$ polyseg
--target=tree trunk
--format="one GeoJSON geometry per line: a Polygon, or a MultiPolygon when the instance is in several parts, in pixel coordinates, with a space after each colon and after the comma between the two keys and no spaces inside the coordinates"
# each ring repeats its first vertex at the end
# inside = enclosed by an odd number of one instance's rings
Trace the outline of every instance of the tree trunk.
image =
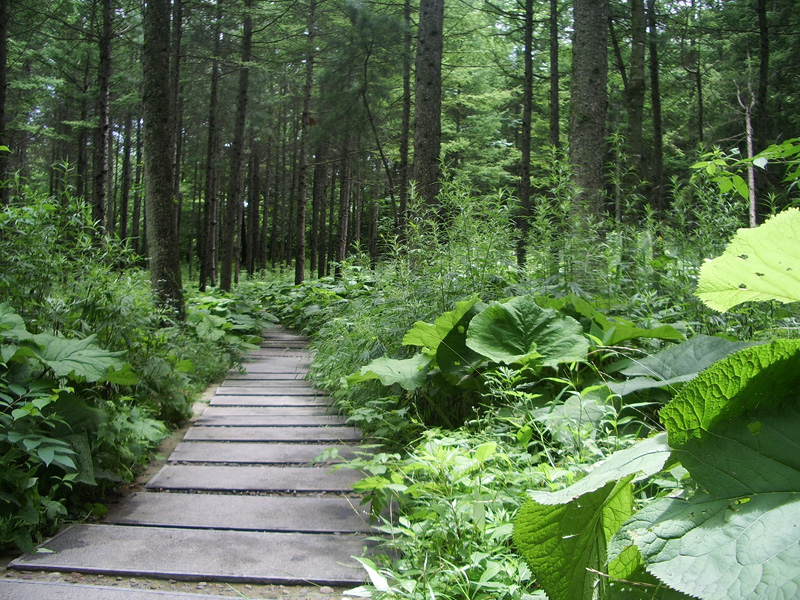
{"type": "Polygon", "coordinates": [[[283,150],[285,146],[284,141],[285,137],[281,135],[280,142],[276,145],[274,158],[272,162],[268,161],[273,167],[274,174],[272,211],[270,243],[270,263],[274,269],[279,260],[278,254],[280,246],[278,237],[281,232],[279,227],[279,223],[283,216],[282,211],[283,205],[280,184],[281,186],[282,173],[281,175],[283,150]]]}
{"type": "Polygon", "coordinates": [[[134,197],[131,228],[132,246],[133,251],[138,254],[143,254],[144,250],[144,245],[140,239],[141,219],[141,183],[142,175],[141,171],[142,159],[142,137],[141,120],[137,119],[136,150],[134,189],[134,197]]]}
{"type": "Polygon", "coordinates": [[[94,155],[94,170],[92,200],[92,219],[104,229],[106,225],[107,197],[107,186],[110,155],[108,151],[110,134],[110,94],[111,62],[111,44],[113,20],[113,0],[102,0],[102,18],[101,31],[99,39],[98,104],[98,125],[95,138],[94,155]]]}
{"type": "Polygon", "coordinates": [[[181,222],[181,210],[182,202],[180,185],[181,177],[181,167],[182,117],[180,77],[182,30],[182,18],[183,0],[173,0],[172,17],[170,77],[171,85],[171,103],[173,119],[173,125],[171,133],[171,138],[173,173],[173,196],[178,200],[176,213],[177,231],[180,232],[181,222]]]}
{"type": "Polygon", "coordinates": [[[631,22],[631,46],[629,83],[626,96],[628,115],[628,137],[627,141],[632,154],[632,166],[640,179],[645,178],[644,163],[643,128],[644,102],[646,89],[645,78],[645,63],[646,25],[644,0],[630,0],[631,22]]]}
{"type": "MultiPolygon", "coordinates": [[[[8,0],[0,0],[0,145],[7,148],[9,143],[6,130],[7,64],[8,18],[8,0]]],[[[0,206],[8,205],[9,199],[9,190],[5,184],[8,179],[8,151],[4,148],[0,148],[0,206]]]]}
{"type": "Polygon", "coordinates": [[[559,40],[558,13],[558,0],[550,0],[549,28],[550,48],[549,62],[550,66],[549,91],[550,99],[550,123],[549,134],[550,144],[555,148],[560,148],[560,121],[559,98],[559,85],[560,81],[559,66],[559,40]]]}
{"type": "Polygon", "coordinates": [[[109,235],[113,235],[115,228],[116,217],[115,194],[117,187],[115,182],[118,152],[115,151],[115,137],[113,134],[113,127],[111,125],[107,141],[108,170],[107,168],[105,199],[106,198],[105,230],[109,235]]]}
{"type": "Polygon", "coordinates": [[[590,214],[599,215],[602,208],[604,151],[605,141],[605,119],[607,104],[607,46],[608,0],[574,0],[573,70],[572,77],[570,128],[570,161],[574,170],[574,180],[580,190],[579,202],[590,214]]]}
{"type": "Polygon", "coordinates": [[[400,160],[399,168],[400,172],[399,207],[399,234],[403,241],[406,237],[409,187],[409,150],[411,103],[411,69],[412,47],[411,12],[411,0],[404,0],[404,24],[403,47],[403,88],[401,125],[399,146],[400,160]]]}
{"type": "Polygon", "coordinates": [[[420,0],[416,64],[414,152],[414,175],[417,185],[417,191],[424,205],[432,215],[438,213],[437,203],[441,174],[440,160],[441,140],[441,95],[442,91],[441,70],[443,43],[443,24],[444,0],[420,0]]]}
{"type": "Polygon", "coordinates": [[[335,258],[336,262],[335,273],[335,279],[341,277],[341,266],[347,254],[347,250],[349,242],[349,222],[351,203],[351,169],[350,144],[350,136],[346,134],[342,155],[339,197],[338,224],[338,230],[336,252],[335,258]]]}
{"type": "Polygon", "coordinates": [[[524,74],[521,143],[521,156],[519,190],[519,198],[520,204],[517,217],[518,239],[516,249],[518,267],[524,267],[526,260],[526,249],[530,210],[530,172],[531,150],[531,122],[533,87],[533,62],[532,58],[533,30],[533,0],[525,0],[525,7],[523,41],[524,74]]]}
{"type": "MultiPolygon", "coordinates": [[[[78,150],[76,162],[76,171],[77,175],[76,190],[76,196],[83,199],[88,202],[90,192],[89,188],[90,182],[89,168],[88,145],[89,131],[84,127],[80,127],[78,130],[77,142],[78,150]]],[[[80,120],[84,122],[88,121],[90,110],[89,92],[90,82],[90,67],[91,61],[89,56],[86,56],[81,91],[82,102],[81,103],[80,120]]]]}
{"type": "Polygon", "coordinates": [[[647,12],[649,31],[649,67],[651,86],[651,107],[653,123],[653,148],[649,180],[651,181],[650,198],[650,203],[653,209],[658,212],[663,211],[663,131],[659,68],[658,39],[657,23],[655,16],[655,0],[647,0],[647,12]]]}
{"type": "Polygon", "coordinates": [[[274,202],[271,195],[272,186],[273,168],[271,161],[272,149],[272,138],[268,138],[265,153],[264,181],[263,188],[263,214],[260,244],[259,269],[266,269],[268,263],[270,247],[268,243],[270,219],[269,220],[270,209],[274,202]]]}
{"type": "MultiPolygon", "coordinates": [[[[321,277],[330,273],[331,262],[335,262],[336,252],[336,243],[337,237],[334,233],[335,216],[337,208],[336,184],[337,174],[335,168],[331,175],[330,189],[328,210],[329,214],[328,219],[327,235],[328,241],[325,256],[321,255],[320,260],[320,269],[324,268],[324,272],[319,273],[321,277]]],[[[341,172],[339,178],[341,181],[341,172]]]]}
{"type": "Polygon", "coordinates": [[[326,243],[326,203],[329,172],[328,164],[329,154],[329,136],[322,136],[318,143],[315,155],[312,198],[312,221],[310,245],[310,271],[319,273],[321,267],[320,262],[324,262],[324,254],[319,253],[326,243]]]}
{"type": "Polygon", "coordinates": [[[260,253],[259,248],[261,227],[260,222],[261,200],[261,190],[259,173],[260,165],[259,145],[255,143],[250,157],[249,170],[248,199],[248,216],[246,225],[247,237],[246,235],[247,244],[245,250],[245,259],[247,272],[251,277],[255,274],[257,257],[260,253]]]}
{"type": "Polygon", "coordinates": [[[299,135],[298,162],[297,215],[295,261],[295,285],[299,285],[304,281],[305,275],[306,253],[306,226],[308,163],[307,148],[307,139],[310,133],[311,109],[315,47],[316,13],[316,0],[310,0],[307,27],[307,51],[305,67],[305,82],[299,135]]]}
{"type": "Polygon", "coordinates": [[[220,0],[217,6],[218,11],[215,19],[213,57],[209,97],[209,105],[205,176],[205,200],[203,208],[204,234],[200,236],[198,247],[200,262],[199,289],[204,292],[208,282],[212,286],[216,286],[216,271],[214,267],[216,259],[216,221],[217,207],[219,203],[218,192],[218,173],[217,164],[219,148],[217,117],[218,107],[218,90],[220,75],[219,59],[218,59],[221,41],[221,33],[222,1],[220,0]]]}
{"type": "Polygon", "coordinates": [[[757,100],[752,91],[752,87],[748,87],[748,98],[747,102],[744,101],[740,91],[738,94],[738,99],[740,106],[745,110],[746,155],[748,162],[747,170],[749,227],[753,228],[757,227],[758,222],[757,201],[756,193],[755,170],[752,160],[755,154],[754,149],[754,138],[753,115],[757,100]]]}
{"type": "Polygon", "coordinates": [[[231,291],[235,241],[238,231],[237,225],[242,206],[242,176],[244,149],[244,138],[249,81],[249,69],[248,64],[251,58],[252,42],[252,19],[251,10],[253,0],[244,0],[245,14],[243,26],[242,51],[242,65],[239,76],[237,103],[234,132],[234,136],[231,146],[231,164],[228,185],[228,189],[220,275],[220,290],[225,291],[231,291]]]}
{"type": "Polygon", "coordinates": [[[144,153],[147,235],[150,263],[151,284],[158,303],[172,312],[178,319],[183,319],[185,315],[172,192],[172,167],[170,137],[171,126],[169,80],[163,76],[169,70],[169,51],[170,5],[169,0],[147,0],[144,17],[143,78],[143,95],[142,102],[144,126],[144,153]]]}
{"type": "Polygon", "coordinates": [[[757,6],[759,33],[759,74],[755,110],[756,115],[755,130],[755,146],[758,152],[767,147],[768,133],[768,114],[767,110],[770,49],[769,40],[769,31],[767,17],[767,0],[758,0],[757,6]]]}

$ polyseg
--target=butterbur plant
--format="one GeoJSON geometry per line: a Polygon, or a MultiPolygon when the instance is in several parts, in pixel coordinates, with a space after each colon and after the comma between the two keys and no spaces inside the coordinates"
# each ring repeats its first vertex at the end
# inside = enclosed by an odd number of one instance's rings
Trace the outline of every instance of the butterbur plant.
{"type": "MultiPolygon", "coordinates": [[[[514,539],[518,550],[525,557],[539,583],[552,600],[592,598],[700,598],[704,600],[794,599],[800,586],[800,438],[800,340],[776,340],[771,343],[746,347],[728,355],[692,378],[659,414],[666,430],[608,458],[573,485],[556,492],[533,491],[516,518],[514,539]],[[685,473],[681,487],[658,487],[676,469],[685,473]],[[635,492],[646,486],[650,496],[635,512],[635,492]]],[[[740,231],[724,255],[704,267],[697,295],[716,308],[728,308],[747,300],[777,299],[786,302],[800,300],[800,283],[794,274],[793,248],[800,242],[800,212],[790,209],[754,231],[740,231]]]]}
{"type": "MultiPolygon", "coordinates": [[[[436,392],[454,390],[483,391],[483,372],[501,365],[517,365],[535,374],[548,367],[585,360],[589,345],[579,322],[552,309],[540,307],[532,296],[518,296],[503,302],[481,303],[477,296],[467,300],[456,303],[455,309],[444,313],[432,324],[418,321],[404,336],[403,345],[421,348],[412,357],[404,359],[382,357],[372,361],[346,380],[349,385],[378,378],[384,386],[397,385],[407,392],[426,393],[432,404],[436,402],[436,392]]],[[[449,426],[458,425],[444,415],[444,407],[433,405],[449,426]]],[[[472,406],[460,406],[455,414],[463,418],[472,406]]],[[[474,400],[478,395],[465,395],[467,399],[474,400]]]]}

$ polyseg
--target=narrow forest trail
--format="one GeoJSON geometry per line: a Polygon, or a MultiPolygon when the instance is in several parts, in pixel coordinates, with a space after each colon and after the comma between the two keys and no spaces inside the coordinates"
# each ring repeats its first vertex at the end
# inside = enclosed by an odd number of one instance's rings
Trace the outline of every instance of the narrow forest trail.
{"type": "MultiPolygon", "coordinates": [[[[353,557],[363,555],[369,529],[368,516],[351,486],[364,475],[351,469],[332,470],[332,465],[311,463],[324,449],[336,447],[342,457],[351,456],[361,434],[330,413],[330,401],[304,380],[310,359],[303,337],[275,327],[246,364],[246,373],[231,373],[216,391],[207,408],[173,451],[165,465],[148,481],[145,490],[127,498],[98,524],[74,524],[43,544],[47,552],[27,554],[10,562],[9,569],[181,580],[297,585],[352,586],[363,583],[363,572],[353,557]]],[[[77,597],[84,599],[148,598],[149,591],[117,590],[129,595],[114,595],[112,588],[6,580],[0,582],[0,598],[48,600],[77,597]]],[[[193,595],[155,592],[154,599],[189,598],[193,595]]]]}

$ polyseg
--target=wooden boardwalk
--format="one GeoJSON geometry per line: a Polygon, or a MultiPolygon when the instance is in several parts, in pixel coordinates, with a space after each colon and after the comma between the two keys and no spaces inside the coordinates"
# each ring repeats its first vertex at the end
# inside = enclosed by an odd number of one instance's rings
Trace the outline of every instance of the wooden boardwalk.
{"type": "MultiPolygon", "coordinates": [[[[58,571],[135,577],[252,583],[352,586],[362,584],[365,574],[353,557],[364,555],[370,530],[367,514],[351,487],[363,474],[351,469],[332,469],[332,465],[312,462],[324,450],[335,446],[343,457],[351,456],[361,434],[330,413],[330,401],[305,381],[309,359],[304,338],[277,327],[268,331],[264,342],[246,365],[247,373],[231,373],[216,392],[205,411],[170,455],[168,462],[147,484],[145,490],[126,499],[99,524],[74,524],[43,544],[48,552],[27,554],[10,562],[9,569],[58,571]]],[[[50,584],[34,591],[32,582],[0,581],[0,598],[69,598],[66,591],[50,584]]],[[[158,598],[172,598],[161,592],[158,598]]]]}

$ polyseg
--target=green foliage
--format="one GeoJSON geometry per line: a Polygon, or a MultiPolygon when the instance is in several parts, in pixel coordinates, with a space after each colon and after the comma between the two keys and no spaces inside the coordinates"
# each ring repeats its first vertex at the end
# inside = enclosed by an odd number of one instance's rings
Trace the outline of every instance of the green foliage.
{"type": "Polygon", "coordinates": [[[621,529],[620,538],[636,546],[648,571],[669,585],[685,593],[707,599],[740,599],[761,596],[791,598],[800,580],[796,551],[800,536],[786,525],[798,517],[796,496],[800,488],[800,466],[795,459],[800,417],[797,407],[800,342],[785,340],[742,350],[710,368],[689,384],[662,413],[674,453],[703,491],[682,497],[661,499],[621,529]]]}
{"type": "Polygon", "coordinates": [[[154,306],[147,275],[139,270],[125,245],[99,234],[92,223],[86,206],[64,196],[63,205],[31,195],[29,204],[4,206],[0,213],[0,261],[4,266],[0,278],[0,293],[5,300],[0,306],[0,546],[16,545],[27,550],[67,516],[85,517],[84,505],[94,506],[110,488],[132,480],[167,431],[167,422],[175,423],[190,414],[192,396],[240,361],[243,354],[255,346],[264,325],[261,294],[246,286],[227,297],[209,295],[189,297],[188,323],[178,323],[154,306]]]}
{"type": "Polygon", "coordinates": [[[800,210],[792,207],[770,219],[756,229],[741,229],[733,238],[724,253],[701,268],[697,294],[708,306],[719,311],[726,311],[746,301],[776,300],[786,303],[800,301],[800,272],[795,270],[800,260],[798,245],[800,238],[800,210]]]}
{"type": "Polygon", "coordinates": [[[744,342],[732,342],[724,338],[701,335],[697,335],[683,343],[668,347],[660,352],[635,360],[628,360],[629,364],[618,371],[630,379],[617,383],[608,383],[609,387],[613,392],[623,396],[642,390],[654,388],[668,388],[675,391],[684,383],[696,377],[698,373],[720,359],[751,344],[744,342]]]}
{"type": "Polygon", "coordinates": [[[562,504],[540,504],[533,502],[526,503],[518,514],[515,526],[515,544],[530,565],[538,583],[546,590],[551,600],[570,600],[578,598],[608,597],[608,583],[596,574],[607,562],[607,545],[610,538],[633,512],[633,487],[629,484],[632,475],[617,481],[611,481],[600,489],[581,495],[581,501],[562,504]]]}
{"type": "Polygon", "coordinates": [[[800,422],[795,406],[800,360],[800,342],[787,340],[745,348],[716,363],[686,384],[672,402],[660,412],[668,434],[668,448],[661,435],[614,455],[579,482],[559,492],[532,492],[530,505],[517,516],[516,544],[551,598],[591,598],[596,581],[600,581],[600,597],[615,597],[597,573],[610,572],[617,579],[636,580],[642,568],[677,591],[705,599],[744,598],[767,594],[771,597],[788,597],[800,579],[793,551],[799,539],[788,532],[765,540],[763,530],[752,527],[755,522],[786,532],[785,523],[793,520],[798,468],[787,454],[787,440],[795,440],[800,422]],[[653,499],[616,531],[598,528],[607,492],[635,477],[650,476],[659,471],[668,458],[680,463],[700,490],[693,494],[687,481],[684,496],[653,499]],[[552,546],[542,553],[542,527],[576,518],[572,513],[586,516],[585,526],[543,535],[552,546]],[[578,547],[588,558],[580,564],[591,571],[582,593],[575,592],[572,567],[578,547]],[[611,554],[605,552],[612,535],[611,554]],[[603,551],[588,552],[599,546],[603,551]]]}
{"type": "Polygon", "coordinates": [[[491,304],[472,320],[467,335],[467,345],[473,350],[500,364],[539,364],[546,367],[554,367],[560,364],[585,360],[589,348],[579,323],[570,317],[559,315],[553,310],[541,308],[532,296],[521,296],[502,303],[491,304]]]}

